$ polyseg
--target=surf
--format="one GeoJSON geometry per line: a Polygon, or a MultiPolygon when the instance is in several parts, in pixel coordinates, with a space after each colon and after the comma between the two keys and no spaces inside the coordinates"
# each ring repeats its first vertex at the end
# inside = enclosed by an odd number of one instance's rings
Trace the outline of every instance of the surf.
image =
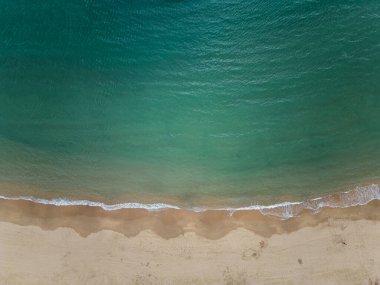
{"type": "Polygon", "coordinates": [[[258,211],[265,215],[275,216],[284,219],[294,218],[300,215],[303,210],[309,210],[316,214],[325,207],[336,208],[345,208],[365,205],[374,200],[380,200],[380,189],[378,183],[365,186],[358,186],[351,190],[302,201],[277,203],[266,205],[260,205],[256,204],[240,207],[226,207],[222,208],[204,207],[193,207],[187,208],[165,203],[141,203],[135,202],[108,204],[102,202],[87,200],[73,200],[62,198],[47,199],[30,196],[22,196],[16,197],[0,195],[0,199],[7,200],[19,200],[28,201],[39,204],[52,205],[62,207],[68,206],[93,207],[99,207],[106,211],[114,211],[124,209],[144,209],[150,211],[158,211],[167,209],[184,210],[188,210],[197,212],[212,211],[228,211],[232,216],[234,212],[241,211],[258,211]]]}

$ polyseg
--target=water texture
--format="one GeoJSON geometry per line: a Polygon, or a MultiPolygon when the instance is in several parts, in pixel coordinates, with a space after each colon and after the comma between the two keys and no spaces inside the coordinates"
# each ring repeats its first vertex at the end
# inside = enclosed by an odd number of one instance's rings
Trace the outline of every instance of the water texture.
{"type": "Polygon", "coordinates": [[[326,195],[347,187],[378,180],[380,176],[380,4],[376,1],[255,1],[249,0],[225,1],[99,1],[82,0],[52,1],[0,0],[0,185],[30,185],[30,191],[0,190],[0,194],[29,195],[36,197],[83,199],[93,196],[101,200],[127,202],[120,197],[137,196],[152,197],[152,202],[165,202],[165,197],[175,197],[190,206],[197,206],[203,197],[246,205],[259,200],[304,199],[326,195]]]}

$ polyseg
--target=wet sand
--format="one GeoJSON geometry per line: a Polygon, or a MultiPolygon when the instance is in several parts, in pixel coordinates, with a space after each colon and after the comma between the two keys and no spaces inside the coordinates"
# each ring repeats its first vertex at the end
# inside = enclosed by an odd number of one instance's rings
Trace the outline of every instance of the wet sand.
{"type": "Polygon", "coordinates": [[[380,201],[373,201],[367,205],[341,209],[325,208],[317,214],[304,210],[299,217],[283,220],[276,217],[263,215],[257,211],[237,211],[232,214],[226,211],[209,211],[198,213],[190,211],[170,209],[152,212],[142,209],[124,209],[113,211],[106,211],[98,207],[80,206],[63,206],[43,205],[28,201],[18,201],[0,200],[0,284],[374,284],[380,284],[380,201]]]}

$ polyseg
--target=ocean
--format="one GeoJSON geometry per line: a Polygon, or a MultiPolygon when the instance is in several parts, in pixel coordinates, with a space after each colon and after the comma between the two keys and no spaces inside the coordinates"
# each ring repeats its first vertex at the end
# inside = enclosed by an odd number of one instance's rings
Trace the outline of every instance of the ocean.
{"type": "Polygon", "coordinates": [[[305,0],[263,1],[241,0],[232,1],[180,0],[129,1],[81,0],[53,1],[1,0],[0,20],[0,193],[1,197],[31,196],[42,201],[90,201],[109,204],[142,202],[171,204],[187,207],[248,206],[263,202],[303,201],[374,183],[380,179],[380,1],[327,1],[305,0]]]}

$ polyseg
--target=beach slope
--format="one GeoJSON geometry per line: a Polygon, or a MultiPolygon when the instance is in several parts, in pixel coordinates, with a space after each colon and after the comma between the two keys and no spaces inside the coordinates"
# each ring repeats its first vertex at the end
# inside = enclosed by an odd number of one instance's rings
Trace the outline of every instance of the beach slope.
{"type": "MultiPolygon", "coordinates": [[[[207,224],[211,233],[220,231],[216,220],[201,218],[204,226],[203,231],[187,230],[172,237],[164,237],[157,228],[144,228],[134,234],[128,234],[115,230],[105,229],[83,234],[73,227],[59,227],[59,218],[48,221],[43,226],[28,218],[29,224],[22,222],[23,210],[19,210],[18,223],[15,214],[9,213],[8,217],[13,215],[12,222],[6,221],[5,212],[1,212],[0,233],[0,284],[256,284],[380,284],[380,223],[378,217],[368,213],[375,213],[379,203],[373,203],[369,205],[337,210],[325,209],[319,214],[308,214],[288,220],[273,219],[265,221],[266,225],[260,224],[260,216],[250,216],[252,229],[245,228],[240,218],[241,227],[235,227],[221,236],[207,237],[207,224]],[[254,225],[262,231],[256,231],[254,225]]],[[[161,219],[163,228],[168,227],[172,218],[161,219]]],[[[78,216],[69,218],[83,224],[86,217],[78,216]]],[[[142,223],[150,224],[145,217],[137,220],[142,223]]],[[[98,217],[99,225],[108,224],[101,221],[104,217],[98,217]]],[[[51,211],[42,209],[48,215],[51,211]]],[[[191,222],[190,217],[188,223],[189,229],[191,222]]]]}

